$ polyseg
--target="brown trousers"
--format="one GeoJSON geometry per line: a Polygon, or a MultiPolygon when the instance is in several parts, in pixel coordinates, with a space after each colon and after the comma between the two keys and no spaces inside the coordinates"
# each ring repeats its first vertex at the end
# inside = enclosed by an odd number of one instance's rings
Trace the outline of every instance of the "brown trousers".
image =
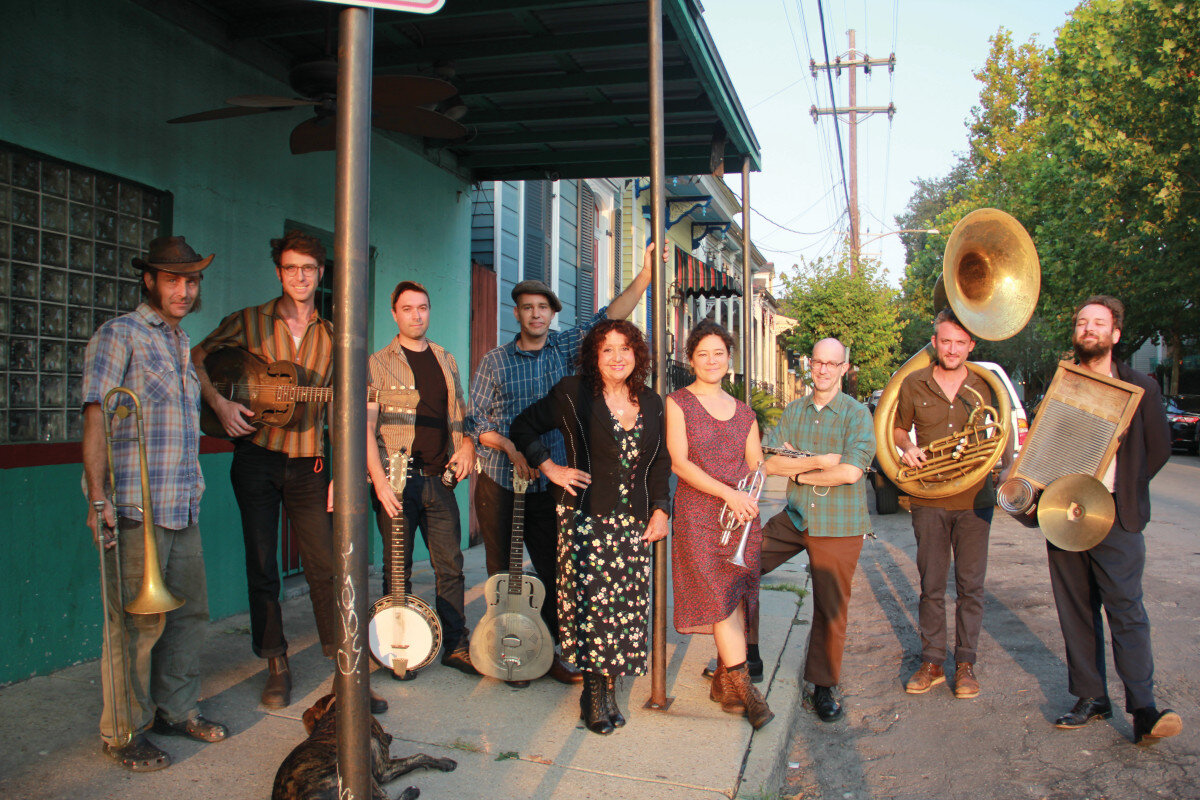
{"type": "Polygon", "coordinates": [[[810,536],[807,530],[798,530],[785,510],[771,518],[763,528],[761,572],[764,576],[801,551],[808,552],[814,604],[814,614],[808,646],[804,678],[817,686],[831,687],[838,685],[846,635],[852,578],[863,544],[863,536],[810,536]]]}

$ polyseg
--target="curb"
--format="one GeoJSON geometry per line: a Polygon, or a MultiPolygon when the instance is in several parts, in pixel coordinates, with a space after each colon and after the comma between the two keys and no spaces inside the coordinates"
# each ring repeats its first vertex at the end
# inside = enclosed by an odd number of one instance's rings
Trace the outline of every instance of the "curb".
{"type": "Polygon", "coordinates": [[[749,742],[734,797],[749,800],[772,796],[784,782],[792,737],[803,712],[803,672],[813,611],[807,555],[801,554],[772,573],[763,583],[761,592],[773,591],[768,587],[788,584],[802,588],[806,595],[797,602],[791,628],[775,663],[764,665],[767,686],[764,694],[777,717],[761,730],[753,733],[749,742]]]}

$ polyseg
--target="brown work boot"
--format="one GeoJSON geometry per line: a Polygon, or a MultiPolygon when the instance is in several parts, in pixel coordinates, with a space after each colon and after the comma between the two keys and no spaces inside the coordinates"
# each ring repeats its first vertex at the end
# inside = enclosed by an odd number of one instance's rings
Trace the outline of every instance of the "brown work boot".
{"type": "Polygon", "coordinates": [[[710,699],[720,704],[723,710],[729,713],[744,714],[746,710],[744,705],[733,690],[728,686],[728,671],[722,660],[718,657],[716,666],[710,686],[710,699]]]}
{"type": "Polygon", "coordinates": [[[956,662],[954,694],[957,699],[969,699],[974,698],[979,694],[980,685],[973,672],[973,664],[966,662],[956,662]]]}
{"type": "Polygon", "coordinates": [[[727,696],[732,695],[737,697],[745,708],[747,718],[754,729],[758,730],[772,720],[775,716],[758,690],[752,683],[747,665],[745,663],[725,672],[723,688],[727,696]]]}
{"type": "Polygon", "coordinates": [[[262,705],[271,708],[283,708],[289,706],[292,687],[292,681],[286,654],[281,656],[269,657],[268,662],[269,675],[261,697],[262,705]]]}
{"type": "Polygon", "coordinates": [[[943,668],[939,665],[927,661],[922,663],[920,668],[910,678],[905,686],[905,692],[912,694],[922,694],[927,692],[935,686],[946,682],[943,668]]]}

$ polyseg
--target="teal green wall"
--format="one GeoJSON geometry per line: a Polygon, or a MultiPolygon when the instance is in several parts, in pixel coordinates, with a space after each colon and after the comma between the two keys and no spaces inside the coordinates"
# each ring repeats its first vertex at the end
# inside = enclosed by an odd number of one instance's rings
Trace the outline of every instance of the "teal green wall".
{"type": "MultiPolygon", "coordinates": [[[[221,106],[224,98],[240,94],[292,94],[290,89],[182,31],[129,0],[52,0],[9,5],[0,34],[0,140],[174,193],[173,229],[203,254],[216,253],[202,287],[203,307],[182,323],[195,343],[228,312],[275,297],[280,289],[269,259],[269,239],[281,234],[285,218],[333,230],[333,154],[290,155],[286,146],[290,129],[306,118],[304,109],[187,125],[165,125],[167,118],[221,106]]],[[[79,465],[0,470],[0,523],[10,547],[0,566],[0,685],[98,655],[98,566],[83,521],[86,509],[79,491],[79,465]]],[[[373,136],[370,243],[377,248],[372,350],[384,345],[396,330],[387,308],[390,290],[400,279],[417,279],[429,288],[434,310],[430,335],[467,365],[470,282],[470,198],[466,181],[396,141],[373,136]]],[[[208,486],[201,513],[212,615],[219,617],[242,611],[246,605],[240,525],[228,479],[229,454],[201,458],[208,486]]],[[[458,491],[466,538],[466,486],[458,491]]],[[[378,563],[378,535],[371,524],[372,559],[378,563]]]]}

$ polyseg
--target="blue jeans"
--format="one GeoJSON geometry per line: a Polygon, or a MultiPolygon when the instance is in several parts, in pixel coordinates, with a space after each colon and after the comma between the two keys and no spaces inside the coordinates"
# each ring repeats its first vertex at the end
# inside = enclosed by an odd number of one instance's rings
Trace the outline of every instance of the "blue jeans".
{"type": "Polygon", "coordinates": [[[185,604],[165,614],[127,614],[122,604],[133,599],[141,588],[145,563],[143,523],[123,518],[119,519],[119,544],[122,579],[120,598],[115,578],[117,562],[113,549],[105,552],[108,576],[109,638],[104,642],[101,662],[103,707],[99,732],[106,743],[115,743],[114,704],[119,705],[123,717],[126,698],[125,673],[129,678],[132,733],[142,732],[152,724],[156,710],[168,721],[176,724],[196,715],[201,684],[199,658],[209,619],[206,579],[200,530],[195,523],[178,531],[155,525],[155,539],[165,587],[185,604]],[[109,651],[118,672],[115,678],[115,694],[110,690],[109,651]]]}
{"type": "MultiPolygon", "coordinates": [[[[443,485],[438,477],[427,477],[414,470],[407,478],[402,498],[405,523],[404,564],[405,592],[411,592],[411,572],[416,528],[420,529],[430,556],[430,562],[436,578],[435,609],[443,628],[444,652],[448,654],[467,643],[469,633],[465,620],[465,587],[459,511],[454,493],[443,485]]],[[[377,520],[384,546],[383,593],[388,595],[393,566],[391,548],[391,519],[377,502],[377,520]]]]}

